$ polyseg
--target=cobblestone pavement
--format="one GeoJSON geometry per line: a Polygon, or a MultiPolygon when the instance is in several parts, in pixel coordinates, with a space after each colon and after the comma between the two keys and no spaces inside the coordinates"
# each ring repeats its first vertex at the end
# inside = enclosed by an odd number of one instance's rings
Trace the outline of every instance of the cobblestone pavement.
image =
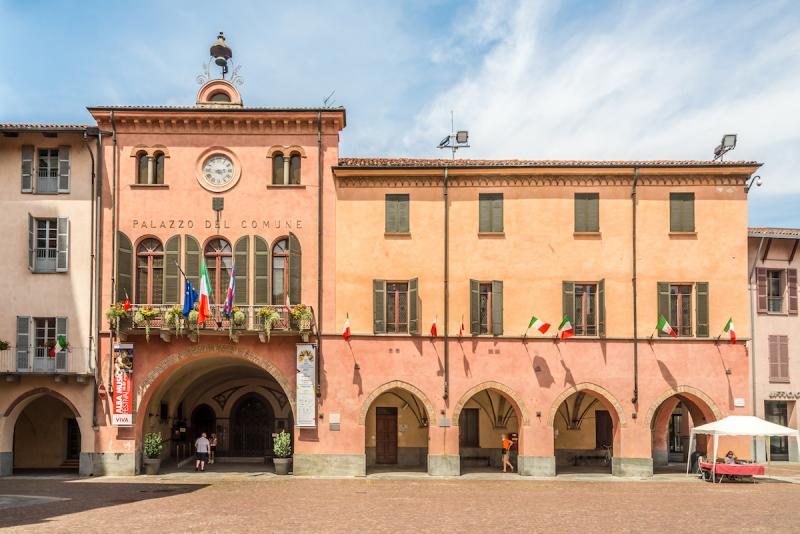
{"type": "Polygon", "coordinates": [[[181,532],[202,530],[220,532],[498,532],[617,532],[668,531],[762,532],[795,531],[800,523],[800,485],[773,481],[711,485],[690,477],[666,476],[640,482],[613,478],[536,480],[519,477],[515,479],[305,479],[248,473],[175,473],[165,477],[79,479],[20,477],[0,479],[0,495],[13,505],[13,497],[34,496],[42,504],[25,503],[0,510],[0,528],[36,532],[181,532]],[[48,502],[47,497],[69,498],[48,502]]]}

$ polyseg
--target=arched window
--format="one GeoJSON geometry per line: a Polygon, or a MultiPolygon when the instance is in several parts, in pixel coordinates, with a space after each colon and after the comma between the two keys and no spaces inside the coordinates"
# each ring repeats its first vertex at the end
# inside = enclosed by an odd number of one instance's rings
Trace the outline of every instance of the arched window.
{"type": "Polygon", "coordinates": [[[217,92],[210,96],[209,101],[214,102],[219,102],[230,103],[231,101],[230,97],[227,93],[223,92],[217,92]]]}
{"type": "Polygon", "coordinates": [[[287,237],[281,238],[272,246],[272,272],[271,301],[273,305],[283,305],[288,304],[295,305],[301,303],[301,254],[299,242],[292,233],[287,237]]]}
{"type": "Polygon", "coordinates": [[[138,246],[136,252],[136,287],[135,302],[141,304],[163,304],[164,259],[164,251],[161,242],[154,238],[146,238],[138,246]]]}
{"type": "Polygon", "coordinates": [[[272,160],[273,165],[272,176],[272,184],[284,184],[284,157],[282,153],[278,152],[273,155],[272,160]]]}
{"type": "Polygon", "coordinates": [[[157,152],[154,157],[155,169],[154,184],[164,184],[164,171],[165,157],[163,152],[157,152]]]}
{"type": "Polygon", "coordinates": [[[148,184],[148,153],[142,151],[137,154],[136,159],[137,163],[136,180],[136,184],[148,184]]]}
{"type": "Polygon", "coordinates": [[[220,238],[214,238],[207,243],[204,251],[204,255],[210,286],[209,290],[211,302],[219,305],[223,304],[227,290],[227,286],[233,264],[233,252],[230,244],[227,240],[220,238]]]}
{"type": "Polygon", "coordinates": [[[298,185],[301,183],[300,179],[301,157],[297,152],[291,154],[290,158],[289,171],[289,184],[293,184],[298,185]]]}

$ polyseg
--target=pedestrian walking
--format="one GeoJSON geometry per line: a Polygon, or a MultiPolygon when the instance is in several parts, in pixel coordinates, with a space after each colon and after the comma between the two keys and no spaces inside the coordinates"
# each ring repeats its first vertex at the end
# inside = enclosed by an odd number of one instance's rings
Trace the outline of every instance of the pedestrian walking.
{"type": "Polygon", "coordinates": [[[216,434],[212,433],[209,440],[210,444],[209,464],[215,464],[215,457],[218,440],[216,434]]]}
{"type": "Polygon", "coordinates": [[[206,436],[206,432],[202,432],[200,437],[195,441],[196,457],[196,466],[195,471],[205,471],[205,465],[208,461],[209,457],[209,453],[210,443],[206,436]]]}
{"type": "Polygon", "coordinates": [[[513,473],[514,467],[510,461],[510,451],[513,444],[513,440],[509,439],[507,434],[502,434],[501,438],[502,446],[502,452],[503,472],[505,473],[508,466],[513,473]]]}

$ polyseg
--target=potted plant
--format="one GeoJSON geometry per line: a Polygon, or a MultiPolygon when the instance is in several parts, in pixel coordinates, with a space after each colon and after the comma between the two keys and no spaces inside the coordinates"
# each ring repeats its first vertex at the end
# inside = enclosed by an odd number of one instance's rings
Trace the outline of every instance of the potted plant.
{"type": "Polygon", "coordinates": [[[190,310],[187,320],[187,327],[189,337],[191,340],[196,342],[198,340],[199,330],[198,317],[199,319],[199,312],[196,310],[190,310]]]}
{"type": "Polygon", "coordinates": [[[293,306],[290,313],[295,326],[302,336],[304,341],[308,341],[308,334],[311,328],[311,322],[312,316],[311,309],[307,306],[303,304],[298,304],[293,306]]]}
{"type": "Polygon", "coordinates": [[[0,351],[4,351],[9,349],[10,345],[8,341],[4,340],[0,340],[0,351]]]}
{"type": "Polygon", "coordinates": [[[122,339],[121,334],[121,321],[129,315],[122,303],[114,303],[106,312],[106,316],[109,321],[111,328],[114,329],[117,339],[122,339]]]}
{"type": "Polygon", "coordinates": [[[274,452],[273,462],[275,466],[276,475],[288,475],[291,465],[292,460],[291,455],[291,439],[290,434],[283,430],[275,437],[273,444],[273,454],[274,452]]]}
{"type": "Polygon", "coordinates": [[[183,308],[177,305],[170,308],[165,312],[160,335],[163,340],[169,342],[170,340],[171,334],[174,330],[175,335],[179,336],[181,332],[183,317],[183,308]]]}
{"type": "Polygon", "coordinates": [[[270,341],[271,331],[276,324],[280,321],[281,317],[277,310],[272,306],[266,306],[259,309],[256,315],[260,324],[261,328],[259,332],[259,337],[262,343],[270,341]]]}
{"type": "Polygon", "coordinates": [[[160,433],[154,433],[152,432],[145,435],[143,444],[145,457],[144,462],[144,472],[148,475],[154,475],[158,474],[160,467],[160,455],[163,447],[160,433]]]}
{"type": "Polygon", "coordinates": [[[134,322],[138,325],[144,323],[146,336],[146,339],[149,343],[151,327],[151,321],[159,316],[159,310],[149,305],[144,305],[137,310],[134,316],[134,322]]]}
{"type": "Polygon", "coordinates": [[[233,342],[238,342],[238,335],[233,331],[236,329],[240,329],[245,326],[246,320],[246,314],[240,309],[236,306],[233,306],[231,313],[229,317],[229,337],[233,342]]]}

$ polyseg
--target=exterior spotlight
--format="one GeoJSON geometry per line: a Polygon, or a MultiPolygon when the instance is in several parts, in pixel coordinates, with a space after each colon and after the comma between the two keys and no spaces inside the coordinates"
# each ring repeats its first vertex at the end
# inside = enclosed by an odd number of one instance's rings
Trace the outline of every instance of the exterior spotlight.
{"type": "Polygon", "coordinates": [[[715,148],[713,161],[720,159],[729,151],[735,148],[737,141],[737,134],[724,134],[720,143],[720,145],[715,148]]]}
{"type": "Polygon", "coordinates": [[[451,110],[451,133],[440,141],[437,148],[442,149],[447,149],[451,150],[453,159],[455,159],[455,155],[458,149],[463,148],[468,148],[469,146],[468,142],[469,134],[467,130],[461,130],[454,133],[453,122],[453,113],[451,110]]]}
{"type": "Polygon", "coordinates": [[[468,141],[468,135],[469,137],[468,131],[458,131],[456,134],[456,142],[460,144],[466,144],[468,141]]]}
{"type": "Polygon", "coordinates": [[[745,187],[745,192],[748,193],[751,188],[754,184],[758,187],[762,186],[763,181],[760,175],[754,175],[746,182],[745,187]]]}

